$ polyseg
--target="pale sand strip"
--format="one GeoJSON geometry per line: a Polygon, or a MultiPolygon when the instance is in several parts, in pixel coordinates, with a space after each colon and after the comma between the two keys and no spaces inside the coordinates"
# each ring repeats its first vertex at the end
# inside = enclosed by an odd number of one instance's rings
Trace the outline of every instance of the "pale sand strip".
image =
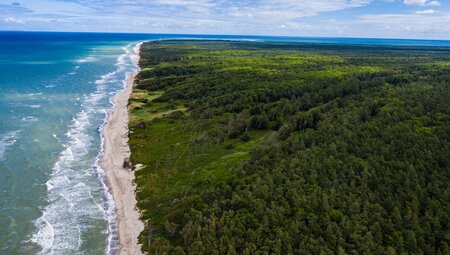
{"type": "MultiPolygon", "coordinates": [[[[123,168],[124,160],[130,158],[130,149],[128,143],[128,128],[129,114],[127,104],[133,88],[134,79],[137,73],[133,73],[128,79],[126,88],[118,94],[114,100],[115,106],[107,121],[106,125],[103,129],[104,143],[104,155],[101,163],[107,177],[115,203],[116,207],[118,230],[118,234],[120,246],[119,254],[128,255],[142,254],[141,247],[138,243],[138,236],[144,229],[144,225],[140,220],[140,214],[136,207],[137,201],[135,195],[136,186],[134,182],[134,173],[132,170],[123,168]]],[[[139,62],[139,52],[140,44],[137,47],[137,54],[133,61],[139,62]]]]}

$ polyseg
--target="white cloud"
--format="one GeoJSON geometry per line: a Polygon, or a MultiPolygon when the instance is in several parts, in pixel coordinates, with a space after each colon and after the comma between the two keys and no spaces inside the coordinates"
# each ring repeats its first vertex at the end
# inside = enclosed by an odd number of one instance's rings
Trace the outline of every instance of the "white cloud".
{"type": "Polygon", "coordinates": [[[441,5],[439,1],[423,0],[404,0],[404,4],[406,5],[415,6],[439,6],[441,5]]]}
{"type": "Polygon", "coordinates": [[[7,17],[2,20],[6,23],[10,23],[25,24],[25,21],[24,20],[11,17],[7,17]]]}
{"type": "Polygon", "coordinates": [[[416,14],[433,14],[436,12],[432,9],[427,9],[429,10],[425,10],[417,11],[416,14]]]}
{"type": "Polygon", "coordinates": [[[385,30],[385,34],[377,37],[388,37],[386,36],[409,38],[425,38],[444,39],[448,40],[450,33],[450,12],[442,12],[436,13],[435,11],[435,15],[426,15],[414,13],[415,14],[373,14],[361,15],[355,23],[361,23],[367,26],[371,26],[376,30],[383,27],[385,30]]]}
{"type": "Polygon", "coordinates": [[[103,30],[114,31],[114,26],[116,31],[141,32],[195,33],[268,34],[280,34],[282,29],[284,35],[306,35],[305,31],[339,31],[334,24],[333,27],[323,24],[319,28],[314,24],[303,23],[304,18],[320,15],[320,13],[338,11],[370,4],[373,0],[254,0],[248,1],[234,0],[98,0],[38,0],[21,0],[22,4],[32,9],[34,13],[24,17],[28,20],[34,22],[33,26],[39,26],[35,17],[44,18],[57,15],[65,15],[66,17],[61,16],[59,27],[55,23],[51,29],[56,30],[73,22],[77,30],[91,26],[93,31],[103,30]],[[132,18],[132,22],[122,22],[132,18]],[[58,5],[52,4],[57,1],[58,5]]]}
{"type": "MultiPolygon", "coordinates": [[[[69,3],[75,3],[98,10],[107,10],[113,13],[119,13],[129,11],[133,11],[137,14],[142,13],[142,15],[156,14],[162,11],[172,16],[179,14],[186,16],[195,14],[204,18],[208,18],[245,17],[251,18],[260,17],[278,17],[283,19],[297,17],[313,16],[323,12],[327,12],[336,11],[361,6],[368,5],[373,0],[254,0],[250,1],[232,0],[132,0],[112,0],[108,1],[102,0],[58,0],[69,3]]],[[[259,20],[260,23],[265,20],[259,20]]]]}
{"type": "Polygon", "coordinates": [[[440,6],[441,5],[439,1],[432,1],[427,4],[430,6],[440,6]]]}
{"type": "Polygon", "coordinates": [[[289,19],[305,17],[317,15],[323,12],[330,12],[367,5],[372,1],[370,0],[327,0],[305,1],[279,0],[262,0],[256,1],[251,5],[243,6],[236,4],[227,6],[227,14],[233,17],[262,18],[265,18],[257,21],[264,22],[264,20],[268,18],[273,19],[289,19]]]}
{"type": "Polygon", "coordinates": [[[407,5],[417,5],[422,6],[426,4],[427,0],[404,0],[404,4],[407,5]]]}
{"type": "Polygon", "coordinates": [[[450,39],[450,11],[442,7],[438,12],[432,9],[441,3],[434,0],[8,0],[8,4],[0,5],[0,29],[25,29],[29,30],[131,32],[210,34],[241,34],[315,36],[379,37],[440,38],[450,39]],[[414,7],[410,14],[391,14],[396,12],[404,13],[397,4],[389,4],[389,2],[395,2],[414,7]],[[3,17],[12,17],[26,21],[26,25],[20,25],[12,20],[3,22],[3,17]],[[336,15],[332,12],[347,10],[354,7],[354,10],[336,15]],[[387,9],[379,8],[371,9],[371,2],[374,6],[387,5],[387,9]],[[15,1],[21,4],[10,4],[15,1]],[[383,14],[387,10],[390,14],[383,14]]]}

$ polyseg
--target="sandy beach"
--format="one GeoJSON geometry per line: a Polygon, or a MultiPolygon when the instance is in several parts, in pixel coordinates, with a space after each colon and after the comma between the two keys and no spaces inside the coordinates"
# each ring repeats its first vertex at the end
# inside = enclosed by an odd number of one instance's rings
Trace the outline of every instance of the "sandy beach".
{"type": "MultiPolygon", "coordinates": [[[[104,142],[104,153],[101,164],[106,173],[108,181],[116,206],[118,234],[120,246],[119,254],[129,255],[142,254],[141,247],[138,243],[138,236],[144,230],[144,225],[140,220],[140,214],[136,207],[137,201],[135,195],[136,186],[134,182],[134,171],[123,167],[124,160],[130,158],[130,151],[128,143],[128,124],[129,116],[127,104],[133,88],[134,79],[137,73],[132,73],[128,78],[126,88],[118,94],[114,100],[115,106],[107,121],[103,130],[104,142]]],[[[133,59],[135,63],[139,62],[139,54],[140,43],[136,48],[137,53],[133,59]]]]}

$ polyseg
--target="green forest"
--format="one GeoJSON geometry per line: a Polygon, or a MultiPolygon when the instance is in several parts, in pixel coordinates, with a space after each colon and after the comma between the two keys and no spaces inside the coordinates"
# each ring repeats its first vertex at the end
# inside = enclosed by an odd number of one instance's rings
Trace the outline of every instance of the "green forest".
{"type": "Polygon", "coordinates": [[[138,204],[146,227],[139,239],[148,254],[433,254],[445,255],[450,253],[450,48],[431,47],[334,45],[330,44],[175,40],[147,42],[141,48],[140,71],[129,103],[131,160],[135,168],[138,204]]]}

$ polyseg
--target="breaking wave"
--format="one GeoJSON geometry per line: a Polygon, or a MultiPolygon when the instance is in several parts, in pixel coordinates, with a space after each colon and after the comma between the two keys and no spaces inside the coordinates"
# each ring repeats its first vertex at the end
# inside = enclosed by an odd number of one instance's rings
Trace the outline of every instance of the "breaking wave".
{"type": "Polygon", "coordinates": [[[137,70],[137,66],[131,60],[134,53],[132,49],[133,45],[129,45],[124,48],[125,53],[118,57],[115,70],[102,76],[95,81],[96,91],[82,98],[81,110],[76,114],[68,128],[63,146],[64,148],[53,168],[51,175],[46,183],[48,196],[48,204],[43,210],[42,216],[34,223],[38,230],[30,239],[41,247],[41,254],[78,254],[83,243],[83,234],[89,231],[91,221],[106,221],[107,228],[102,232],[109,241],[105,251],[108,255],[115,253],[119,249],[117,230],[117,226],[114,201],[108,187],[104,171],[100,166],[100,158],[103,152],[103,139],[101,131],[113,106],[112,99],[126,84],[125,80],[128,74],[137,70]]]}

